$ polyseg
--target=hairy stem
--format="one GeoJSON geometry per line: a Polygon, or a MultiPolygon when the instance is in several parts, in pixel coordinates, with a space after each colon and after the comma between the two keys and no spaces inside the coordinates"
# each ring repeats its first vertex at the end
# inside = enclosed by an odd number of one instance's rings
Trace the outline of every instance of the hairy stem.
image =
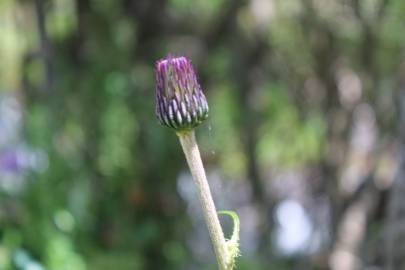
{"type": "Polygon", "coordinates": [[[194,130],[186,132],[178,133],[179,138],[184,152],[193,178],[198,191],[198,193],[204,216],[208,229],[219,267],[222,270],[227,270],[227,264],[228,252],[223,232],[220,224],[215,206],[213,201],[203,165],[200,155],[199,149],[196,140],[194,130]]]}

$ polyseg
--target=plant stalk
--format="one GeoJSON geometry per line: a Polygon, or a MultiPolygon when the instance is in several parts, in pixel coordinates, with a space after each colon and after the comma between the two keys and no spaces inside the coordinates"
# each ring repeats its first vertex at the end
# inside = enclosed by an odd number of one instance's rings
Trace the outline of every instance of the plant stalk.
{"type": "Polygon", "coordinates": [[[194,181],[197,188],[200,201],[207,226],[218,264],[220,270],[227,270],[227,264],[228,252],[226,242],[224,236],[210,190],[196,140],[194,130],[185,132],[177,133],[194,181]]]}

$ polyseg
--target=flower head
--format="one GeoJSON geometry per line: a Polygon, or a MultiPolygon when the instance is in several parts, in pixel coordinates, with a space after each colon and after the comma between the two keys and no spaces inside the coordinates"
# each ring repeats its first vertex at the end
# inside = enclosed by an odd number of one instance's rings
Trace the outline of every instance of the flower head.
{"type": "Polygon", "coordinates": [[[173,58],[170,56],[165,59],[158,60],[155,68],[156,76],[156,115],[160,123],[178,131],[191,130],[205,120],[208,116],[208,105],[205,97],[198,82],[190,60],[185,57],[179,57],[173,58]]]}

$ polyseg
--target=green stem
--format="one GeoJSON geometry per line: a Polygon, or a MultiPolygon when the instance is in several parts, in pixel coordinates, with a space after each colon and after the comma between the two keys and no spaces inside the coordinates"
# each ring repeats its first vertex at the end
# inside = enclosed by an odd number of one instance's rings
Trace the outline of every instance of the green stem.
{"type": "Polygon", "coordinates": [[[197,143],[195,138],[195,134],[193,130],[185,132],[177,133],[184,152],[194,181],[197,188],[198,193],[204,216],[207,225],[211,240],[219,267],[220,270],[227,270],[227,264],[228,252],[226,243],[222,229],[220,224],[215,206],[213,201],[203,165],[197,143]]]}

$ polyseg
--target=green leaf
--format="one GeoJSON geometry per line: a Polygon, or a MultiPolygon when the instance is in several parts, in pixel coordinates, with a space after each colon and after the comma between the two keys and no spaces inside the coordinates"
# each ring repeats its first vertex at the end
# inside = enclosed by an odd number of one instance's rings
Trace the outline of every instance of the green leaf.
{"type": "Polygon", "coordinates": [[[238,215],[233,211],[219,211],[218,214],[221,215],[227,215],[231,217],[233,221],[233,230],[232,235],[230,239],[226,241],[228,251],[227,266],[227,270],[232,270],[234,267],[236,258],[240,255],[239,246],[240,221],[238,215]]]}

